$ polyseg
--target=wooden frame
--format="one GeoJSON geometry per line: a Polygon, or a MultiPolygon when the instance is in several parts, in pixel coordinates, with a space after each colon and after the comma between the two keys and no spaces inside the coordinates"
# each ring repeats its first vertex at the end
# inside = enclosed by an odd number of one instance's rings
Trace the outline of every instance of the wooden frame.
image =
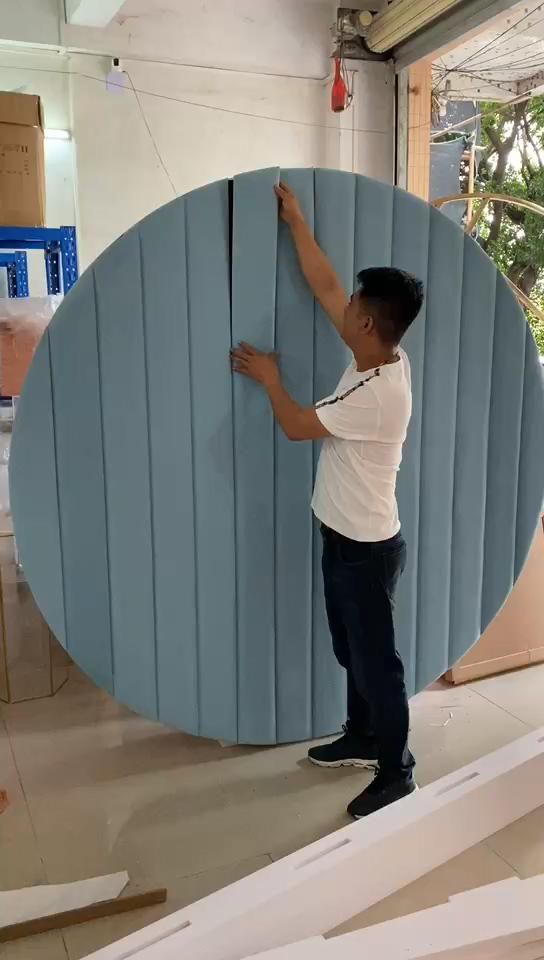
{"type": "Polygon", "coordinates": [[[235,960],[327,932],[544,803],[544,727],[426,787],[402,801],[322,839],[304,849],[92,955],[93,960],[180,960],[235,960]]]}
{"type": "Polygon", "coordinates": [[[409,68],[408,83],[408,132],[407,191],[425,200],[429,200],[430,184],[430,151],[431,117],[432,69],[432,61],[422,61],[409,68]]]}

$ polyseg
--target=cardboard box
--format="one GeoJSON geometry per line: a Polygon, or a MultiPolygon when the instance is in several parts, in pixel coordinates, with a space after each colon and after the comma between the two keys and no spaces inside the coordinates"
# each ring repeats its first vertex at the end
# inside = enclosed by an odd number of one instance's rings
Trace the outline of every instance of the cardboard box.
{"type": "Polygon", "coordinates": [[[39,227],[45,225],[45,181],[43,112],[40,97],[18,93],[0,92],[0,225],[39,227]]]}

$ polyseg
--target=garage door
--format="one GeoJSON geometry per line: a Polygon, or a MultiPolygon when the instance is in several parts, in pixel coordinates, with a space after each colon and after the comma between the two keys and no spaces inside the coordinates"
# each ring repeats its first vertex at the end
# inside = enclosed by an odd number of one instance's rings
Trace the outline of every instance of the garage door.
{"type": "Polygon", "coordinates": [[[516,5],[512,0],[394,0],[384,12],[377,16],[369,29],[367,43],[370,50],[376,53],[393,53],[398,69],[402,69],[421,59],[432,55],[443,46],[452,44],[467,33],[480,27],[489,20],[516,5]]]}

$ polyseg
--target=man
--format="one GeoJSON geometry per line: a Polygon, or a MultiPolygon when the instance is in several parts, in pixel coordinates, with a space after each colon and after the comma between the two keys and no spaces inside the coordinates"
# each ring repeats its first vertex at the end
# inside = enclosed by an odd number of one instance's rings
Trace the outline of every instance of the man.
{"type": "Polygon", "coordinates": [[[277,422],[291,441],[323,440],[312,504],[323,533],[323,571],[326,606],[335,655],[348,674],[348,716],[343,736],[335,742],[309,750],[309,760],[322,767],[359,766],[378,770],[374,780],[347,808],[351,816],[361,818],[412,793],[417,788],[413,776],[414,759],[408,748],[409,712],[402,661],[395,647],[393,607],[396,586],[405,564],[406,547],[400,531],[395,486],[411,411],[410,363],[398,343],[423,306],[423,285],[405,272],[390,268],[363,270],[358,277],[360,286],[349,301],[333,268],[318,246],[304,220],[297,199],[284,184],[277,188],[281,216],[290,228],[304,277],[354,357],[333,395],[309,408],[301,407],[284,388],[276,359],[244,343],[232,351],[233,370],[260,383],[266,389],[277,422]]]}

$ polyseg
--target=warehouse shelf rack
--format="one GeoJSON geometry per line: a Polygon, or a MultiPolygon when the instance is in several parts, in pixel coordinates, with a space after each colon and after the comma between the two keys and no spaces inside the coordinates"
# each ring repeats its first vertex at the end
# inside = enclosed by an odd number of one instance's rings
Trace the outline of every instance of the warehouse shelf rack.
{"type": "Polygon", "coordinates": [[[44,253],[47,287],[48,294],[53,295],[68,292],[78,278],[78,267],[76,229],[72,226],[56,228],[0,227],[0,250],[16,251],[2,257],[13,258],[6,262],[0,261],[0,266],[6,266],[8,270],[8,290],[11,276],[18,269],[8,264],[19,262],[20,288],[18,280],[11,289],[17,289],[17,293],[9,293],[10,296],[28,296],[28,272],[26,272],[26,289],[23,277],[23,260],[26,269],[26,250],[42,249],[44,253]],[[24,288],[27,292],[18,292],[24,288]]]}
{"type": "Polygon", "coordinates": [[[25,251],[14,251],[16,252],[0,253],[0,268],[5,268],[7,272],[7,283],[8,297],[12,298],[29,297],[27,255],[25,251]]]}

